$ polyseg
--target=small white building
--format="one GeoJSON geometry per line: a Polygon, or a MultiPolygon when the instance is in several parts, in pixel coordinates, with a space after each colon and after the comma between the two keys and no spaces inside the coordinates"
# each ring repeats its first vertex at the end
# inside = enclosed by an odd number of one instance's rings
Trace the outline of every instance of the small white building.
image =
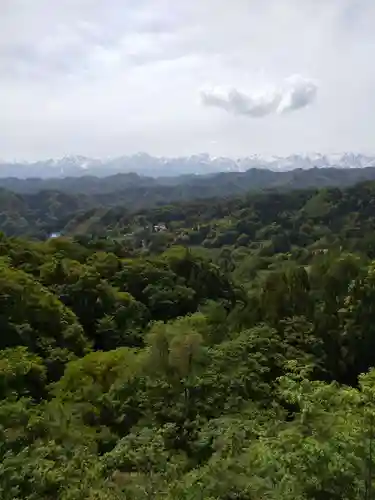
{"type": "Polygon", "coordinates": [[[61,232],[54,232],[50,234],[49,237],[51,239],[57,238],[61,236],[61,232]]]}
{"type": "Polygon", "coordinates": [[[164,223],[160,223],[156,225],[154,225],[154,228],[153,226],[155,232],[163,232],[167,230],[167,228],[165,224],[164,223]]]}

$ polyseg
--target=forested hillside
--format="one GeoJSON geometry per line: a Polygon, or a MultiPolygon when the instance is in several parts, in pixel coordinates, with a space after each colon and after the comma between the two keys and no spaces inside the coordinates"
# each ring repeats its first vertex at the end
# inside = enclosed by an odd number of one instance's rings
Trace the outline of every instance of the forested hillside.
{"type": "Polygon", "coordinates": [[[6,500],[156,499],[179,500],[369,500],[374,485],[375,347],[375,184],[369,182],[352,187],[254,193],[241,197],[183,202],[135,211],[125,211],[123,207],[97,208],[82,198],[67,211],[65,194],[50,192],[44,206],[39,200],[32,211],[30,199],[4,191],[1,205],[23,215],[25,223],[17,233],[36,236],[28,227],[29,219],[42,231],[64,229],[62,237],[40,240],[0,234],[0,498],[6,500]]]}
{"type": "Polygon", "coordinates": [[[370,182],[357,185],[346,189],[330,188],[315,190],[298,190],[286,192],[268,191],[260,193],[250,193],[246,196],[223,199],[217,198],[213,199],[171,204],[152,209],[146,209],[135,212],[127,211],[120,207],[115,207],[108,209],[93,209],[75,215],[63,229],[68,234],[89,235],[99,238],[111,236],[131,249],[159,252],[174,244],[217,251],[227,246],[232,246],[240,251],[251,251],[265,257],[277,254],[291,252],[297,257],[309,253],[307,249],[314,249],[343,246],[349,250],[354,248],[365,252],[375,257],[374,237],[375,223],[375,183],[370,182]]]}
{"type": "MultiPolygon", "coordinates": [[[[82,170],[80,175],[57,177],[53,175],[53,170],[50,166],[51,178],[48,177],[48,168],[44,171],[44,176],[26,178],[14,167],[15,176],[5,177],[0,170],[0,187],[23,194],[31,194],[46,190],[60,191],[70,194],[79,194],[84,193],[92,195],[126,191],[128,196],[132,196],[132,189],[136,189],[140,193],[148,192],[153,194],[150,204],[158,200],[160,196],[167,196],[168,200],[187,199],[198,196],[206,197],[235,195],[254,189],[275,188],[296,188],[338,186],[346,186],[366,180],[375,180],[375,159],[364,163],[372,166],[364,166],[354,157],[344,163],[345,167],[337,167],[329,164],[317,162],[319,166],[314,166],[314,162],[308,162],[309,168],[298,167],[299,163],[295,163],[295,168],[280,169],[278,165],[268,168],[266,164],[262,166],[255,163],[253,167],[237,170],[226,170],[224,162],[222,169],[212,171],[208,168],[207,172],[198,165],[183,174],[173,173],[180,171],[174,163],[164,168],[165,175],[161,175],[157,169],[153,175],[151,170],[147,170],[147,176],[142,169],[142,164],[136,165],[133,171],[113,173],[109,167],[105,175],[105,168],[98,177],[89,171],[82,170]],[[198,193],[194,193],[193,189],[198,189],[198,193]]],[[[138,199],[134,195],[133,200],[138,199]]],[[[8,170],[13,171],[10,166],[8,170]]]]}
{"type": "MultiPolygon", "coordinates": [[[[160,178],[143,177],[133,173],[119,174],[102,178],[90,176],[50,179],[28,179],[6,178],[0,179],[0,229],[9,235],[27,235],[39,238],[45,238],[52,232],[61,232],[69,221],[77,215],[77,211],[99,209],[100,215],[111,208],[121,207],[133,212],[173,203],[185,203],[196,200],[241,196],[260,190],[286,192],[295,189],[334,187],[346,188],[361,181],[375,181],[375,167],[342,169],[334,168],[314,168],[307,170],[300,169],[283,172],[277,172],[265,169],[251,169],[245,172],[231,172],[208,175],[187,175],[160,178]]],[[[85,214],[80,214],[81,220],[85,214]]]]}
{"type": "MultiPolygon", "coordinates": [[[[229,200],[228,207],[223,206],[223,210],[232,209],[234,196],[245,197],[245,209],[248,198],[258,199],[260,190],[264,193],[271,206],[275,206],[274,199],[288,199],[288,193],[292,190],[305,190],[307,196],[315,190],[327,188],[334,198],[326,202],[334,207],[337,201],[334,196],[341,196],[335,187],[344,190],[351,186],[355,186],[358,180],[364,180],[363,186],[372,186],[370,179],[375,179],[375,168],[351,169],[318,168],[307,170],[296,170],[288,172],[276,172],[252,169],[244,173],[225,173],[208,176],[183,176],[165,179],[142,178],[134,174],[127,174],[101,179],[96,178],[52,179],[50,185],[58,189],[39,189],[49,187],[49,180],[27,180],[11,179],[12,190],[0,188],[0,230],[11,236],[27,236],[44,239],[52,233],[76,234],[82,232],[107,230],[109,226],[118,228],[124,216],[134,220],[134,214],[153,212],[152,219],[160,212],[151,210],[156,207],[161,207],[162,213],[169,212],[165,205],[172,205],[177,212],[194,211],[196,207],[207,211],[210,219],[211,206],[222,206],[224,200],[229,200]],[[28,183],[35,188],[25,193],[17,192],[17,183],[28,183]],[[125,178],[125,188],[122,183],[125,178]],[[71,188],[65,189],[68,184],[71,188]]],[[[355,205],[352,210],[357,211],[355,205]]]]}

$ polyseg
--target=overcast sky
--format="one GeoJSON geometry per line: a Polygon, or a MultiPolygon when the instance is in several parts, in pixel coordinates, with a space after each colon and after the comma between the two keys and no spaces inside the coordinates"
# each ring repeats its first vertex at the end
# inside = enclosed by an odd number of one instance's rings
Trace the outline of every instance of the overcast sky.
{"type": "Polygon", "coordinates": [[[32,159],[77,154],[99,157],[114,156],[144,151],[151,154],[171,156],[205,152],[215,155],[284,154],[303,152],[337,152],[346,151],[375,153],[375,0],[0,0],[0,159],[32,159]]]}

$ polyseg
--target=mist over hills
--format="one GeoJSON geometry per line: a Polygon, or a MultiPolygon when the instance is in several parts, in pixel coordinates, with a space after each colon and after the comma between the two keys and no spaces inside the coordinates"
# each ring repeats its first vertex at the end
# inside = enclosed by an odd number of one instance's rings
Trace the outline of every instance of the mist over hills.
{"type": "Polygon", "coordinates": [[[286,157],[272,156],[268,158],[256,155],[236,159],[223,157],[215,157],[205,154],[176,158],[154,157],[144,153],[108,159],[95,159],[82,156],[69,156],[59,159],[54,159],[32,162],[0,162],[0,178],[13,177],[23,179],[32,178],[49,179],[69,177],[96,176],[101,178],[122,173],[136,173],[141,176],[155,177],[172,177],[184,175],[206,175],[221,172],[244,172],[252,168],[267,169],[274,171],[287,171],[298,169],[325,168],[329,167],[340,168],[354,168],[375,167],[375,156],[371,156],[349,152],[343,154],[325,155],[317,153],[306,155],[291,155],[286,157]]]}

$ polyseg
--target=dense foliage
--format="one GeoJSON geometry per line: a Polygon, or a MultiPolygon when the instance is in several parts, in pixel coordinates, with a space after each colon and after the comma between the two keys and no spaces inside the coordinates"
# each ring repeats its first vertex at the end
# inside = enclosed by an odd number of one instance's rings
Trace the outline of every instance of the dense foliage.
{"type": "Polygon", "coordinates": [[[119,174],[102,178],[91,176],[44,179],[34,179],[0,178],[0,230],[9,235],[26,235],[43,239],[53,232],[70,231],[85,231],[106,216],[108,209],[119,206],[132,212],[169,203],[182,202],[217,198],[219,204],[219,198],[245,194],[250,191],[269,190],[282,190],[331,187],[347,187],[363,181],[375,181],[375,167],[345,169],[329,168],[298,169],[285,172],[278,172],[253,168],[245,172],[229,172],[206,175],[183,175],[175,177],[161,177],[157,178],[141,176],[134,173],[119,174]]]}
{"type": "Polygon", "coordinates": [[[375,186],[370,183],[349,188],[255,194],[244,198],[174,204],[131,214],[117,208],[106,212],[88,232],[40,241],[0,235],[0,498],[6,500],[150,499],[185,500],[355,500],[371,498],[374,480],[375,354],[375,240],[375,186]]]}

